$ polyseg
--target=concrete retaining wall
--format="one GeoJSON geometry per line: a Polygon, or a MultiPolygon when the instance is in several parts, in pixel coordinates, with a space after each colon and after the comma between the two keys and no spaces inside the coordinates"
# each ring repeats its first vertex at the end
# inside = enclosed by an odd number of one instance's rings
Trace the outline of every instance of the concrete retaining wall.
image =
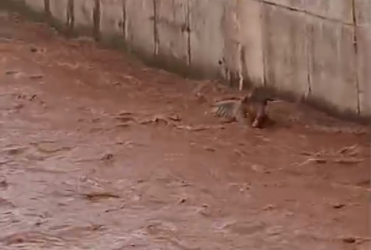
{"type": "Polygon", "coordinates": [[[371,50],[371,0],[180,0],[1,0],[0,2],[11,2],[23,7],[28,6],[34,11],[46,14],[45,17],[55,19],[69,32],[84,30],[98,39],[122,41],[126,47],[138,52],[147,59],[159,63],[166,68],[207,77],[221,76],[235,86],[242,82],[246,85],[261,86],[311,102],[323,108],[340,113],[361,117],[370,118],[371,50]]]}

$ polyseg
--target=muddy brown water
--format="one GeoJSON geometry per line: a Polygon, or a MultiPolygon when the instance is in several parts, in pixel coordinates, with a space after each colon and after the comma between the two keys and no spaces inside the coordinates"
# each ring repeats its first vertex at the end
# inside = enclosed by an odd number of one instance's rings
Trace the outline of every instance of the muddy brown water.
{"type": "Polygon", "coordinates": [[[370,161],[369,128],[336,120],[311,109],[283,102],[272,103],[271,111],[277,121],[277,126],[271,129],[242,131],[237,124],[222,124],[215,118],[205,114],[209,103],[222,97],[235,95],[236,91],[228,90],[213,83],[187,80],[166,72],[149,68],[129,56],[101,48],[94,43],[64,39],[43,25],[27,22],[18,17],[2,15],[0,23],[0,128],[0,249],[179,249],[183,250],[250,249],[281,249],[286,250],[311,249],[369,249],[369,201],[370,161]],[[203,94],[203,98],[196,97],[195,90],[203,94]]]}

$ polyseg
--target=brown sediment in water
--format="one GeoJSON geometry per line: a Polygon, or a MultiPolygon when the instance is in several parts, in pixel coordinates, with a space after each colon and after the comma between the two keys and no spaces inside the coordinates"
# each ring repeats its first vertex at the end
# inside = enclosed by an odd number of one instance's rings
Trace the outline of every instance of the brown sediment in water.
{"type": "Polygon", "coordinates": [[[207,249],[367,249],[369,230],[368,220],[370,162],[369,127],[343,122],[306,108],[283,102],[272,103],[270,111],[277,124],[270,129],[242,131],[237,124],[220,124],[218,119],[204,114],[212,101],[227,95],[241,94],[206,82],[186,80],[172,74],[150,68],[121,54],[100,48],[93,43],[65,39],[57,36],[44,25],[3,17],[0,21],[0,37],[5,34],[8,39],[0,41],[0,127],[1,131],[0,186],[0,249],[7,249],[21,245],[26,249],[207,249]],[[205,101],[200,103],[194,92],[196,88],[205,101]]]}

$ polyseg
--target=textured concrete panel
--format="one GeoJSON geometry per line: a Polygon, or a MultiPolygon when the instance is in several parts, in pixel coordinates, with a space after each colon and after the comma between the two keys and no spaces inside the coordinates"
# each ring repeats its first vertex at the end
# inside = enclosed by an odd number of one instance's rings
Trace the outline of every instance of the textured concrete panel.
{"type": "Polygon", "coordinates": [[[262,24],[261,20],[262,10],[262,4],[256,1],[252,0],[245,0],[243,1],[237,1],[236,7],[237,17],[239,24],[240,29],[239,30],[242,47],[240,60],[241,60],[242,69],[243,77],[250,81],[256,85],[264,85],[264,70],[263,49],[262,24]]]}
{"type": "Polygon", "coordinates": [[[93,0],[74,0],[74,19],[75,25],[76,27],[80,26],[87,27],[91,27],[94,25],[93,18],[93,13],[95,5],[95,1],[93,0]]]}
{"type": "MultiPolygon", "coordinates": [[[[292,12],[296,10],[302,12],[306,12],[310,15],[320,16],[320,17],[334,20],[347,23],[352,23],[352,0],[264,0],[265,3],[273,4],[288,9],[292,9],[292,12]]],[[[361,0],[355,0],[358,1],[363,1],[361,0]]]]}
{"type": "Polygon", "coordinates": [[[224,60],[223,65],[228,71],[227,79],[231,81],[231,84],[236,85],[240,84],[243,78],[242,71],[242,55],[243,51],[242,38],[240,32],[242,28],[239,21],[237,17],[237,0],[232,0],[224,3],[224,8],[223,17],[221,25],[222,34],[224,42],[223,52],[223,56],[224,60]]]}
{"type": "Polygon", "coordinates": [[[288,8],[290,8],[303,9],[304,3],[302,3],[308,0],[305,0],[271,0],[265,0],[260,2],[264,2],[265,4],[269,4],[281,6],[288,8]]]}
{"type": "Polygon", "coordinates": [[[352,0],[307,0],[302,2],[303,4],[303,8],[310,13],[321,16],[327,19],[337,20],[341,22],[350,24],[353,22],[352,13],[352,0]]]}
{"type": "Polygon", "coordinates": [[[362,26],[367,25],[367,26],[371,25],[371,1],[369,0],[354,0],[355,2],[355,8],[356,22],[358,26],[362,26]]]}
{"type": "Polygon", "coordinates": [[[67,12],[68,4],[68,0],[50,0],[50,10],[53,17],[60,21],[64,23],[66,23],[67,19],[67,12]]]}
{"type": "Polygon", "coordinates": [[[359,52],[357,56],[358,60],[358,77],[360,93],[359,95],[360,103],[360,111],[363,116],[371,116],[371,111],[370,107],[371,103],[371,60],[371,25],[369,26],[357,27],[357,34],[358,48],[359,52]]]}
{"type": "Polygon", "coordinates": [[[156,6],[157,17],[156,22],[157,29],[158,35],[158,53],[162,56],[166,56],[180,60],[187,64],[189,59],[188,54],[189,33],[187,30],[189,29],[188,20],[188,0],[168,0],[166,1],[158,0],[156,6]]]}
{"type": "Polygon", "coordinates": [[[43,12],[45,8],[44,5],[44,0],[24,0],[25,3],[34,10],[38,12],[43,12]]]}
{"type": "Polygon", "coordinates": [[[306,36],[305,35],[307,31],[306,15],[302,13],[290,11],[286,9],[266,5],[264,8],[263,20],[264,24],[264,53],[266,85],[284,91],[289,91],[299,96],[303,96],[308,94],[310,89],[308,79],[309,72],[308,67],[308,56],[306,36]]]}
{"type": "Polygon", "coordinates": [[[124,19],[123,21],[124,13],[124,5],[123,0],[103,0],[105,1],[101,1],[100,8],[101,12],[100,21],[100,29],[102,34],[113,35],[122,35],[123,33],[123,29],[124,19]]]}
{"type": "Polygon", "coordinates": [[[358,61],[357,60],[358,72],[359,89],[360,93],[359,95],[360,105],[360,111],[363,116],[370,116],[371,112],[371,58],[371,1],[367,0],[355,0],[355,9],[357,28],[356,32],[357,36],[358,51],[357,55],[358,61]]]}
{"type": "Polygon", "coordinates": [[[224,15],[222,24],[222,28],[224,40],[223,56],[225,60],[225,66],[229,71],[229,77],[232,84],[237,87],[249,87],[245,85],[247,84],[263,85],[264,81],[264,70],[263,63],[261,23],[261,4],[256,1],[246,0],[242,1],[235,0],[226,2],[224,8],[224,15]]]}
{"type": "Polygon", "coordinates": [[[228,1],[220,0],[189,0],[190,6],[190,19],[191,41],[190,45],[191,55],[191,65],[196,68],[206,73],[212,74],[221,68],[219,61],[223,60],[223,55],[224,39],[221,24],[223,20],[224,10],[224,4],[228,1]]]}
{"type": "Polygon", "coordinates": [[[130,45],[140,50],[145,53],[149,54],[153,54],[155,49],[154,22],[154,1],[150,0],[126,0],[127,26],[127,40],[130,45]]]}
{"type": "Polygon", "coordinates": [[[312,90],[310,95],[325,100],[339,109],[344,111],[349,110],[357,113],[358,99],[356,73],[356,60],[353,42],[354,34],[354,30],[352,26],[344,26],[342,24],[316,18],[308,18],[310,21],[310,31],[307,35],[309,43],[310,53],[310,69],[311,73],[310,77],[312,90]]]}

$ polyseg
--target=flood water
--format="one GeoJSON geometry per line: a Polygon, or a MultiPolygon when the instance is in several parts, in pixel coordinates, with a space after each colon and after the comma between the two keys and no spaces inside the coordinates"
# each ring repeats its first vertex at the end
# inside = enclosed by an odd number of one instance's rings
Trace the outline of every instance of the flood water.
{"type": "Polygon", "coordinates": [[[368,127],[339,121],[300,105],[278,102],[272,103],[270,111],[278,123],[273,127],[261,130],[251,129],[244,131],[236,123],[224,124],[206,113],[211,102],[220,98],[241,94],[211,82],[187,80],[163,71],[147,67],[130,56],[100,47],[92,42],[77,40],[66,40],[44,25],[28,22],[17,16],[2,14],[0,23],[0,249],[134,249],[215,250],[219,249],[292,250],[365,250],[370,248],[369,233],[370,132],[368,127]]]}

